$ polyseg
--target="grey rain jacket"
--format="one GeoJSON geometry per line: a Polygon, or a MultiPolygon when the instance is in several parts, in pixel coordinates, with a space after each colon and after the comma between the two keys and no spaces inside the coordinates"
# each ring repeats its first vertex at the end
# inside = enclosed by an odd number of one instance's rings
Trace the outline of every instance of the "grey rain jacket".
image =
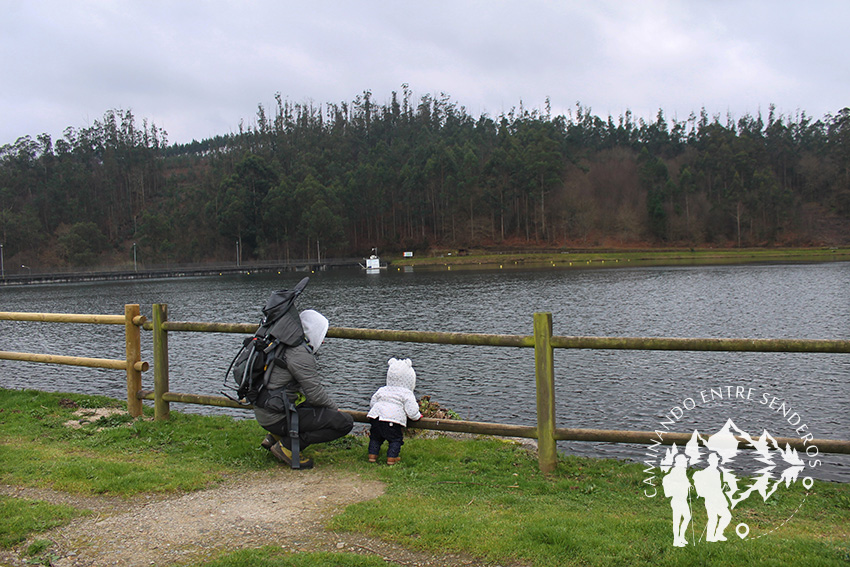
{"type": "Polygon", "coordinates": [[[265,408],[254,407],[255,418],[260,426],[268,426],[278,422],[286,416],[282,397],[288,393],[294,397],[297,392],[301,392],[305,396],[307,404],[316,407],[325,407],[335,410],[339,409],[322,385],[315,357],[307,343],[292,347],[283,346],[286,363],[286,367],[276,365],[271,373],[268,385],[269,398],[265,408]]]}

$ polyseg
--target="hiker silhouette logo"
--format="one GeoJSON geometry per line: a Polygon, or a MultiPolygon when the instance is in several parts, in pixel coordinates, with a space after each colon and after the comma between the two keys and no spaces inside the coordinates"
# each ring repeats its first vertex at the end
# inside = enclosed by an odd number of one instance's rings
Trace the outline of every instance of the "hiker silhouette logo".
{"type": "Polygon", "coordinates": [[[787,438],[775,436],[763,428],[755,436],[740,427],[729,417],[718,430],[701,431],[695,428],[689,438],[678,436],[679,443],[666,444],[663,437],[675,431],[671,428],[688,411],[698,409],[700,397],[694,397],[675,407],[657,429],[647,453],[643,496],[650,498],[660,495],[668,501],[672,521],[673,545],[677,547],[727,541],[731,538],[743,540],[763,537],[780,526],[768,526],[757,510],[759,505],[771,505],[770,500],[779,498],[779,493],[785,491],[783,505],[792,502],[790,516],[778,524],[785,525],[805,501],[813,484],[813,479],[805,474],[806,469],[821,464],[814,438],[798,413],[791,411],[784,401],[778,415],[797,431],[802,432],[800,451],[790,445],[787,438]],[[802,485],[803,491],[791,489],[797,482],[802,485]]]}
{"type": "MultiPolygon", "coordinates": [[[[707,542],[727,541],[726,530],[732,519],[732,510],[755,492],[766,502],[783,483],[786,488],[796,482],[806,465],[795,449],[787,445],[783,450],[766,429],[756,441],[747,432],[739,430],[730,418],[721,430],[706,439],[696,429],[681,453],[675,443],[667,451],[659,467],[663,475],[662,486],[665,497],[669,499],[673,517],[674,545],[681,548],[688,545],[687,532],[692,515],[692,506],[702,500],[707,518],[704,531],[700,535],[707,542]],[[758,461],[765,465],[753,478],[742,478],[723,464],[730,463],[740,453],[736,436],[744,439],[749,448],[756,451],[758,461]],[[688,466],[697,469],[689,475],[688,466]],[[698,467],[703,460],[706,466],[698,467]]],[[[749,535],[749,525],[742,521],[735,528],[735,532],[742,540],[749,535]]],[[[811,478],[805,477],[804,486],[811,488],[811,478]]]]}

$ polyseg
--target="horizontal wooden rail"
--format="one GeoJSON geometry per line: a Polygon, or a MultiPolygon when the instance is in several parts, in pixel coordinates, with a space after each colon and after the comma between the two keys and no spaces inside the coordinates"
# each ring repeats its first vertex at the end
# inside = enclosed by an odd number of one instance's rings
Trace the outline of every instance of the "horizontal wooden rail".
{"type": "MultiPolygon", "coordinates": [[[[249,409],[253,406],[241,404],[229,398],[221,396],[202,395],[183,393],[179,393],[167,391],[161,394],[162,400],[166,402],[173,402],[234,408],[239,409],[249,409]]],[[[141,390],[136,394],[139,399],[148,400],[156,400],[156,392],[153,390],[141,390]]]]}
{"type": "MultiPolygon", "coordinates": [[[[0,359],[67,365],[110,369],[123,370],[127,370],[127,360],[119,360],[43,354],[0,351],[0,359]]],[[[143,372],[148,370],[149,366],[147,362],[135,362],[132,367],[138,371],[143,372]]]]}
{"type": "MultiPolygon", "coordinates": [[[[119,315],[85,314],[53,313],[9,312],[0,312],[0,320],[45,322],[60,323],[81,323],[92,324],[125,325],[127,317],[119,315]]],[[[139,326],[143,326],[147,320],[146,317],[140,315],[133,318],[133,324],[139,326]]]]}
{"type": "MultiPolygon", "coordinates": [[[[414,422],[408,420],[408,428],[415,429],[434,430],[483,435],[490,435],[538,439],[538,428],[531,426],[525,426],[461,420],[428,418],[424,417],[414,422]]],[[[352,416],[356,422],[369,423],[367,412],[351,410],[341,410],[352,416]]]]}
{"type": "MultiPolygon", "coordinates": [[[[432,332],[330,327],[326,336],[330,338],[338,338],[400,342],[411,342],[445,344],[458,344],[483,346],[534,347],[533,336],[445,332],[432,332]]],[[[251,324],[166,321],[161,324],[164,331],[240,333],[253,334],[259,325],[251,324]]],[[[153,323],[148,322],[143,325],[146,330],[153,330],[153,323]]]]}
{"type": "MultiPolygon", "coordinates": [[[[645,444],[657,444],[659,438],[656,432],[622,430],[608,430],[555,428],[555,436],[556,440],[645,444]]],[[[850,454],[850,440],[818,439],[808,439],[784,437],[776,437],[775,439],[780,446],[790,445],[794,449],[804,452],[809,445],[816,445],[820,453],[837,453],[850,454]]],[[[671,445],[675,443],[683,447],[692,438],[693,433],[664,432],[661,445],[671,445]]],[[[736,437],[740,443],[746,443],[746,439],[742,437],[736,437]]]]}
{"type": "Polygon", "coordinates": [[[663,350],[692,351],[762,352],[777,352],[850,353],[850,340],[779,339],[698,338],[660,338],[553,336],[550,341],[554,348],[585,349],[663,350]]]}
{"type": "MultiPolygon", "coordinates": [[[[237,333],[253,334],[258,328],[258,324],[230,323],[200,322],[189,322],[163,321],[161,326],[162,330],[167,331],[204,332],[231,333],[237,333]]],[[[142,327],[146,330],[154,330],[154,322],[146,321],[142,327]]]]}
{"type": "Polygon", "coordinates": [[[0,312],[0,320],[49,322],[72,323],[106,324],[121,325],[125,325],[125,317],[118,315],[75,314],[53,313],[37,313],[15,312],[0,312]]]}
{"type": "MultiPolygon", "coordinates": [[[[850,353],[850,340],[792,339],[687,338],[602,337],[564,336],[552,335],[551,344],[552,348],[613,350],[665,350],[688,351],[848,353],[850,353]]],[[[335,338],[400,342],[534,348],[534,335],[518,335],[392,330],[337,327],[329,327],[326,337],[335,338]]],[[[256,332],[257,324],[165,321],[162,325],[163,331],[238,333],[250,334],[256,332]]],[[[150,322],[144,322],[143,329],[152,330],[154,325],[150,322]]]]}
{"type": "MultiPolygon", "coordinates": [[[[423,418],[415,422],[408,422],[408,428],[475,434],[538,439],[538,431],[537,427],[461,420],[423,418]]],[[[612,443],[628,443],[648,445],[658,443],[658,434],[652,431],[614,430],[563,428],[554,428],[554,438],[558,441],[605,442],[612,443]]],[[[820,452],[850,454],[850,440],[817,439],[805,440],[799,438],[777,437],[776,441],[782,446],[788,445],[800,451],[805,451],[807,445],[816,445],[820,452]]],[[[251,409],[251,405],[244,405],[222,396],[207,396],[183,393],[167,392],[162,395],[163,401],[245,409],[251,409]]],[[[691,438],[693,433],[665,432],[661,444],[666,445],[678,444],[684,446],[691,438]]],[[[354,410],[340,410],[351,415],[356,422],[369,423],[366,412],[354,410]]],[[[154,400],[154,393],[151,389],[138,392],[139,399],[154,400]]],[[[739,441],[744,442],[744,439],[739,437],[739,441]]]]}
{"type": "Polygon", "coordinates": [[[445,332],[435,332],[349,328],[332,327],[328,330],[327,337],[337,338],[399,342],[407,342],[485,346],[514,347],[535,347],[534,337],[530,335],[512,335],[445,332]]]}

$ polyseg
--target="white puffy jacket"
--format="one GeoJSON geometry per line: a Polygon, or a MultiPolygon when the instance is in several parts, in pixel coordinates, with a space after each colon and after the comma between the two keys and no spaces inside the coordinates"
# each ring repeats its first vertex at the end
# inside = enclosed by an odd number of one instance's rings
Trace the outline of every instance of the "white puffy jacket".
{"type": "Polygon", "coordinates": [[[402,426],[407,426],[407,419],[417,420],[422,417],[413,391],[416,384],[416,375],[410,359],[399,360],[392,357],[388,362],[387,385],[378,389],[371,398],[370,407],[367,417],[398,424],[402,426]]]}

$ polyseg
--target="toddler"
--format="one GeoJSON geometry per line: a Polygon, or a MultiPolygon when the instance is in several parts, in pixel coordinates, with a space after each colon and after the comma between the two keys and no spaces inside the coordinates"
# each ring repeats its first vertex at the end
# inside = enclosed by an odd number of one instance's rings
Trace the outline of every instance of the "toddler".
{"type": "Polygon", "coordinates": [[[388,362],[386,386],[379,388],[371,398],[370,409],[367,415],[371,425],[368,461],[376,462],[384,440],[388,441],[387,464],[394,465],[400,461],[400,450],[403,443],[403,429],[407,424],[407,418],[416,421],[422,417],[413,392],[416,384],[416,375],[410,359],[399,360],[392,357],[388,362]]]}

